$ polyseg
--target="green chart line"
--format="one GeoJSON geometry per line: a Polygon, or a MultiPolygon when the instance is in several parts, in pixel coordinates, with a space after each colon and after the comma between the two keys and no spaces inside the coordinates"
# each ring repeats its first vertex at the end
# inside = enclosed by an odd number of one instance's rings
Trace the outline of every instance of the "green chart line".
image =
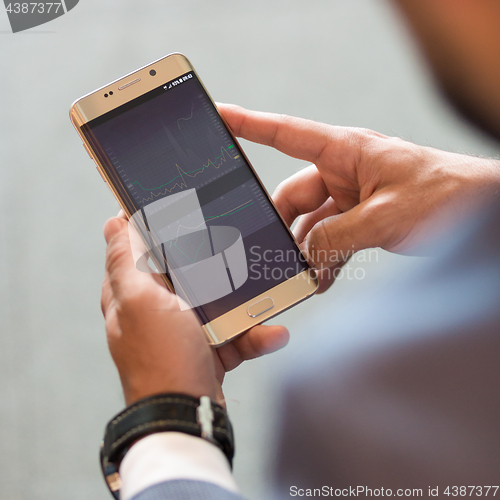
{"type": "Polygon", "coordinates": [[[251,202],[247,204],[246,205],[235,210],[227,213],[216,216],[205,218],[205,222],[207,222],[211,220],[236,213],[243,209],[248,207],[254,204],[254,202],[251,202]]]}

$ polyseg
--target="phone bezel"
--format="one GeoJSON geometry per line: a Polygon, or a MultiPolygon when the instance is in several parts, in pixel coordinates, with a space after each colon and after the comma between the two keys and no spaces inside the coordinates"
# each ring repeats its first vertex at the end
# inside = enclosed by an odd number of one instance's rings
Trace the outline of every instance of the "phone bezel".
{"type": "MultiPolygon", "coordinates": [[[[188,72],[195,73],[206,94],[217,110],[217,107],[194,68],[186,57],[179,53],[173,53],[153,62],[82,97],[73,104],[70,111],[70,118],[89,155],[94,161],[101,176],[111,190],[129,220],[132,216],[127,203],[99,160],[99,156],[93,149],[82,131],[82,127],[87,123],[158,87],[161,83],[171,81],[188,72]],[[155,77],[149,74],[153,68],[156,72],[155,77]]],[[[201,325],[209,341],[212,345],[222,345],[250,328],[271,318],[313,295],[317,291],[318,282],[314,272],[310,269],[302,272],[207,323],[201,325]],[[273,299],[274,307],[253,318],[247,310],[260,301],[269,298],[273,299]]],[[[276,208],[271,197],[233,134],[223,116],[219,114],[236,144],[240,149],[253,174],[279,216],[283,226],[292,237],[298,248],[295,238],[276,208]]],[[[173,292],[173,287],[165,275],[162,276],[167,286],[173,292]]]]}

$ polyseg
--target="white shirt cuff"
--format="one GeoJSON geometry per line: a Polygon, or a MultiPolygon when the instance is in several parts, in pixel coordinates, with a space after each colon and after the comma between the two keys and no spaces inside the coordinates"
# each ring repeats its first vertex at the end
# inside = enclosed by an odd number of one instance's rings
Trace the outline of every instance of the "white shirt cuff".
{"type": "Polygon", "coordinates": [[[232,475],[227,459],[219,448],[203,439],[183,433],[173,432],[164,432],[149,435],[135,443],[127,453],[120,466],[120,473],[122,484],[120,495],[121,500],[129,500],[138,493],[155,484],[169,480],[180,479],[188,479],[209,482],[231,491],[238,492],[237,486],[232,475]]]}

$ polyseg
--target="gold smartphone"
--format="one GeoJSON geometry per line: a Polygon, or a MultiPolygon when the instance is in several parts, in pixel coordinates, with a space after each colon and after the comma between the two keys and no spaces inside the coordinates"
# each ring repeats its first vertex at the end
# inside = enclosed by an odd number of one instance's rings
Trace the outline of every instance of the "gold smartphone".
{"type": "Polygon", "coordinates": [[[115,81],[77,100],[71,108],[70,117],[98,171],[141,236],[153,264],[169,288],[183,298],[182,303],[195,311],[211,344],[220,345],[258,324],[280,313],[314,294],[318,285],[315,273],[309,266],[247,158],[187,58],[180,54],[171,54],[115,81]]]}

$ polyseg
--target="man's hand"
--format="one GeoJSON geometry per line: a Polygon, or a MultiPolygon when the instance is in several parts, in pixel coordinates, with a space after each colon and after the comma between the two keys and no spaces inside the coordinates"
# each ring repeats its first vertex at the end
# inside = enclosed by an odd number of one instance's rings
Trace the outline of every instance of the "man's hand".
{"type": "MultiPolygon", "coordinates": [[[[293,157],[314,163],[283,182],[274,192],[274,200],[284,220],[290,225],[299,215],[303,215],[295,228],[295,235],[308,256],[318,268],[342,265],[342,256],[350,256],[353,252],[367,248],[378,247],[394,252],[408,252],[428,229],[425,225],[445,206],[450,206],[456,217],[464,217],[498,190],[500,179],[500,162],[471,157],[420,146],[364,129],[337,127],[282,115],[249,111],[237,106],[221,104],[219,108],[235,135],[251,141],[271,146],[293,157]]],[[[333,280],[334,273],[326,273],[327,278],[320,279],[320,291],[326,290],[333,280]]]]}
{"type": "Polygon", "coordinates": [[[121,217],[109,219],[103,231],[107,242],[106,271],[102,293],[102,308],[105,319],[109,348],[120,375],[126,402],[130,404],[141,398],[159,393],[176,392],[198,397],[206,394],[213,400],[223,404],[221,386],[225,371],[233,369],[243,361],[278,350],[288,342],[288,331],[282,326],[256,326],[232,342],[217,349],[210,348],[196,317],[191,310],[181,311],[176,297],[152,274],[137,271],[132,257],[126,220],[121,217]]]}

